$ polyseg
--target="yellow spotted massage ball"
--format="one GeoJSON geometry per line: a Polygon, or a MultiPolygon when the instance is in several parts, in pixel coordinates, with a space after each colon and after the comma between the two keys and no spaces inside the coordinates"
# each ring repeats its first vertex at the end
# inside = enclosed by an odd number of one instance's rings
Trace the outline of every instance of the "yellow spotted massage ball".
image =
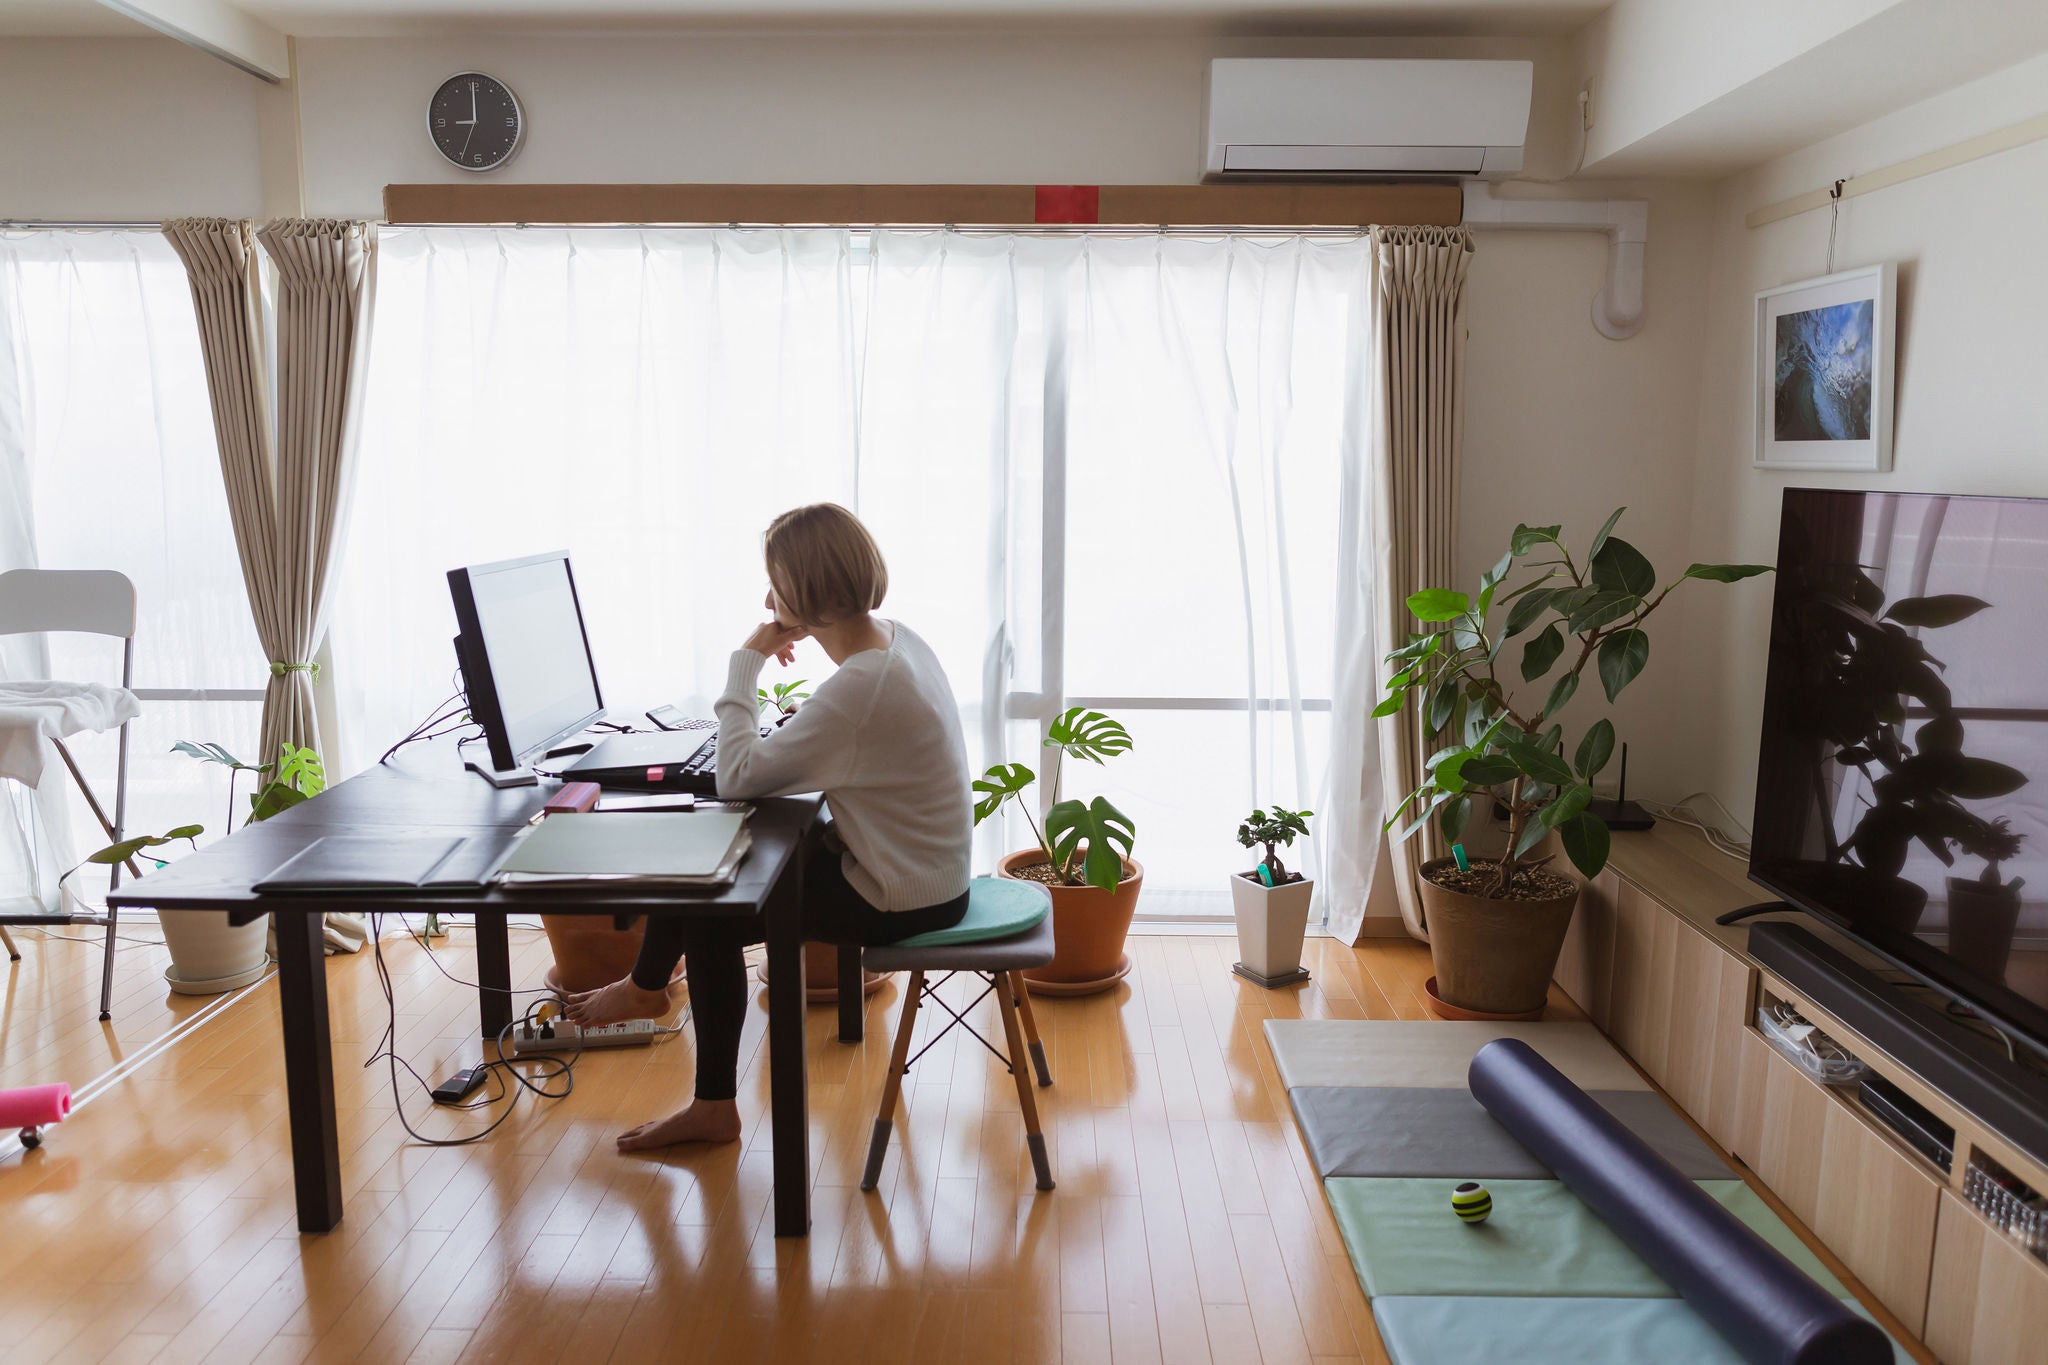
{"type": "Polygon", "coordinates": [[[1493,1204],[1490,1195],[1482,1184],[1467,1181],[1456,1186],[1451,1195],[1451,1203],[1453,1210],[1460,1219],[1469,1224],[1477,1224],[1485,1222],[1492,1212],[1493,1204]]]}

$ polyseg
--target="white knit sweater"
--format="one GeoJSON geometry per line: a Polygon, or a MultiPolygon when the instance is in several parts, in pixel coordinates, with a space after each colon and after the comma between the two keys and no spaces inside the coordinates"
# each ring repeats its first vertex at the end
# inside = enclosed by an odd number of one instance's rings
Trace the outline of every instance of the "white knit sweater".
{"type": "Polygon", "coordinates": [[[819,686],[792,718],[764,738],[758,732],[757,686],[767,656],[745,647],[732,655],[726,689],[714,705],[718,720],[717,787],[721,798],[751,799],[805,792],[823,792],[846,850],[843,866],[848,882],[876,908],[901,912],[944,902],[964,893],[969,882],[972,806],[964,743],[957,707],[941,665],[927,644],[901,623],[887,622],[893,633],[888,648],[856,652],[819,686]]]}

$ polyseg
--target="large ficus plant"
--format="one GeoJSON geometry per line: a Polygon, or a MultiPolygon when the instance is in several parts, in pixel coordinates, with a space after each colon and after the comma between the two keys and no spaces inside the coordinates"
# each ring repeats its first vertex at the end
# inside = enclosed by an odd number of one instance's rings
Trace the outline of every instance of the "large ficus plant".
{"type": "Polygon", "coordinates": [[[1604,717],[1585,729],[1567,758],[1561,714],[1577,694],[1584,671],[1593,667],[1610,703],[1643,671],[1650,653],[1644,624],[1677,585],[1688,579],[1731,582],[1772,571],[1768,565],[1694,563],[1677,580],[1660,588],[1654,568],[1634,546],[1611,534],[1624,509],[1614,511],[1580,560],[1560,540],[1561,526],[1516,526],[1508,552],[1482,577],[1476,596],[1440,587],[1410,595],[1406,605],[1426,630],[1386,657],[1395,670],[1375,717],[1392,715],[1414,699],[1428,735],[1441,743],[1427,760],[1423,781],[1394,811],[1386,828],[1410,821],[1395,837],[1406,839],[1435,818],[1446,840],[1457,841],[1480,801],[1498,800],[1508,811],[1508,844],[1484,895],[1506,898],[1517,874],[1549,862],[1529,854],[1553,830],[1569,859],[1588,878],[1605,867],[1611,838],[1604,822],[1588,811],[1594,781],[1616,746],[1614,726],[1604,717]],[[1520,569],[1531,576],[1513,587],[1506,581],[1520,569]],[[1519,653],[1504,660],[1519,636],[1519,653]]]}
{"type": "Polygon", "coordinates": [[[1064,711],[1049,726],[1042,747],[1054,751],[1051,800],[1042,828],[1021,796],[1038,775],[1020,763],[992,765],[972,786],[975,794],[974,818],[977,826],[1015,799],[1026,816],[1058,884],[1116,889],[1135,839],[1135,824],[1102,795],[1088,802],[1060,797],[1064,761],[1069,757],[1100,763],[1133,747],[1124,725],[1105,714],[1079,706],[1064,711]]]}

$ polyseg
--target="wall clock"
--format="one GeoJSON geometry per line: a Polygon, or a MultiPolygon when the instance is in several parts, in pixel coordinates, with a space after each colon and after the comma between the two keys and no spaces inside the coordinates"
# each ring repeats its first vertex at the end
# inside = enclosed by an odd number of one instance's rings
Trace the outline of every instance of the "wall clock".
{"type": "Polygon", "coordinates": [[[517,150],[524,131],[522,110],[512,91],[504,83],[482,72],[466,72],[450,77],[439,86],[429,104],[427,126],[435,146],[452,164],[471,172],[489,171],[503,165],[517,150]]]}

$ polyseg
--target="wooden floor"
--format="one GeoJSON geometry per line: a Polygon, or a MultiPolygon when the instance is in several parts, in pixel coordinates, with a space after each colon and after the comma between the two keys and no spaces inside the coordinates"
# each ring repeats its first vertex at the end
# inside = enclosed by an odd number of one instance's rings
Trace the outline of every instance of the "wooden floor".
{"type": "MultiPolygon", "coordinates": [[[[1096,999],[1037,1003],[1056,1084],[1039,1092],[1059,1189],[1035,1193],[1008,1074],[958,1029],[913,1068],[880,1189],[856,1189],[900,996],[893,983],[869,1001],[867,1042],[839,1045],[830,1007],[813,1008],[809,1036],[815,1188],[812,1236],[778,1243],[769,1216],[764,1015],[757,997],[743,1051],[743,1144],[634,1159],[613,1152],[612,1135],[685,1099],[692,1071],[689,1037],[583,1058],[566,1101],[520,1100],[513,1118],[482,1144],[434,1150],[405,1141],[384,1066],[363,1069],[387,1017],[369,954],[328,960],[347,1217],[328,1237],[299,1236],[291,1197],[274,981],[264,983],[85,1104],[33,1154],[0,1156],[0,1361],[921,1361],[1384,1362],[1374,1325],[1290,1116],[1259,1025],[1267,1015],[1420,1019],[1428,950],[1414,943],[1309,944],[1310,985],[1269,993],[1231,977],[1232,939],[1138,936],[1127,985],[1096,999]]],[[[63,1078],[77,1087],[204,1005],[164,1000],[161,948],[124,950],[115,1024],[94,1020],[98,948],[23,935],[0,1017],[0,1086],[63,1078]]],[[[469,932],[459,925],[433,958],[394,929],[384,948],[396,981],[400,1049],[432,1079],[475,1055],[475,996],[440,973],[470,974],[469,932]]],[[[424,1133],[456,1135],[483,1120],[435,1110],[401,1072],[406,1113],[424,1133]]],[[[537,933],[514,930],[514,981],[535,985],[549,958],[537,933]]],[[[970,1017],[1000,1037],[992,1000],[970,1017]]],[[[1552,1015],[1578,1014],[1558,995],[1552,1015]]]]}

